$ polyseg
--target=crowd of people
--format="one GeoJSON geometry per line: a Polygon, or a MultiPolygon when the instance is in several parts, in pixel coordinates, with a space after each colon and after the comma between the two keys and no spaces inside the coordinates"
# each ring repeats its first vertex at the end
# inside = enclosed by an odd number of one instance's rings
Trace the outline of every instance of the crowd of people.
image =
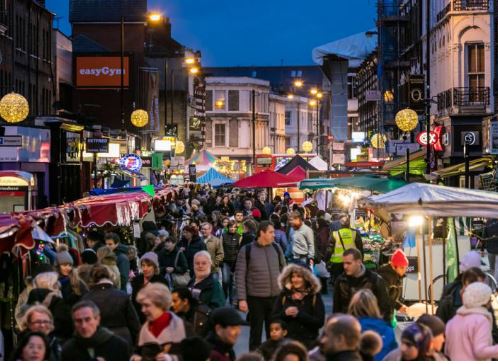
{"type": "Polygon", "coordinates": [[[60,243],[54,252],[51,263],[37,265],[26,288],[19,297],[16,309],[17,344],[12,353],[4,353],[4,358],[14,360],[301,360],[481,360],[498,359],[497,330],[493,312],[490,305],[492,292],[481,269],[481,256],[473,250],[463,258],[458,278],[445,288],[436,315],[424,314],[404,329],[398,339],[395,332],[396,314],[407,314],[402,288],[409,261],[401,249],[395,250],[386,264],[375,271],[366,268],[363,262],[363,243],[360,233],[351,227],[348,213],[331,214],[318,208],[312,200],[300,205],[294,202],[289,194],[269,200],[266,191],[214,190],[190,184],[154,202],[155,221],[143,221],[141,237],[128,241],[112,228],[85,231],[85,248],[82,252],[60,243]],[[240,342],[241,326],[250,326],[246,353],[236,353],[234,348],[240,342]],[[323,296],[331,294],[332,309],[327,311],[323,296]]]}

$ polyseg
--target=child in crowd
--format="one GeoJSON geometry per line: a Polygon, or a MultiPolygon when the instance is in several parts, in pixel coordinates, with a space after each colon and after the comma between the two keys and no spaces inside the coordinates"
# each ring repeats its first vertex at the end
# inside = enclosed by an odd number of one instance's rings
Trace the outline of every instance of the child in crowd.
{"type": "Polygon", "coordinates": [[[263,356],[264,360],[268,361],[272,359],[274,353],[279,346],[285,339],[287,335],[287,330],[285,322],[280,320],[273,320],[270,324],[270,339],[265,342],[260,346],[258,350],[263,356]]]}

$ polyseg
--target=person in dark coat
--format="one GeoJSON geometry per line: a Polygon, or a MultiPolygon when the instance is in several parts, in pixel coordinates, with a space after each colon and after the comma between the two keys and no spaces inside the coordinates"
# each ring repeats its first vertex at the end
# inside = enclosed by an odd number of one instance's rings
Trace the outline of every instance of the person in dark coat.
{"type": "Polygon", "coordinates": [[[140,264],[142,273],[135,277],[131,283],[132,289],[132,297],[131,295],[132,302],[139,317],[140,322],[143,323],[145,322],[145,317],[142,312],[140,304],[136,300],[137,295],[140,290],[150,283],[160,283],[168,286],[167,280],[159,274],[159,264],[157,254],[153,252],[148,252],[143,255],[140,260],[140,264]]]}
{"type": "Polygon", "coordinates": [[[485,225],[483,235],[483,240],[485,243],[486,249],[488,253],[488,257],[490,268],[491,273],[497,280],[498,274],[496,267],[496,257],[498,254],[498,219],[488,219],[485,225]]]}
{"type": "Polygon", "coordinates": [[[358,250],[354,248],[346,250],[343,254],[343,258],[344,272],[339,275],[335,281],[333,303],[333,313],[347,313],[353,294],[360,289],[370,289],[376,297],[381,313],[386,321],[391,322],[392,314],[389,298],[385,281],[376,273],[366,269],[362,262],[362,253],[358,250]]]}
{"type": "Polygon", "coordinates": [[[359,322],[352,315],[340,314],[328,321],[321,339],[322,348],[327,361],[362,361],[362,357],[359,351],[361,338],[361,327],[359,322]]]}
{"type": "Polygon", "coordinates": [[[97,360],[114,361],[129,361],[131,354],[130,346],[126,341],[100,325],[100,314],[99,309],[96,304],[90,301],[80,301],[72,308],[72,316],[74,323],[75,331],[73,337],[64,344],[61,357],[62,361],[93,361],[97,360]]]}
{"type": "Polygon", "coordinates": [[[392,309],[404,314],[406,313],[406,307],[403,303],[403,279],[405,276],[408,265],[408,259],[402,250],[397,249],[391,257],[390,263],[383,266],[377,272],[386,282],[391,305],[392,309]]]}
{"type": "Polygon", "coordinates": [[[91,291],[85,295],[83,299],[92,301],[99,307],[101,320],[101,324],[126,341],[129,345],[133,346],[137,339],[140,328],[140,323],[135,309],[128,295],[124,292],[114,287],[109,269],[102,265],[97,265],[92,268],[91,276],[92,284],[91,291]]]}
{"type": "Polygon", "coordinates": [[[203,250],[207,250],[206,246],[199,235],[197,228],[193,226],[186,226],[183,231],[183,238],[180,240],[179,245],[185,255],[191,275],[193,275],[193,261],[194,255],[198,252],[203,250]]]}
{"type": "Polygon", "coordinates": [[[43,333],[39,332],[28,332],[30,331],[24,333],[20,336],[20,340],[17,347],[10,360],[15,361],[46,361],[50,360],[50,351],[48,339],[43,333]]]}
{"type": "Polygon", "coordinates": [[[237,232],[237,223],[231,220],[228,224],[228,230],[222,236],[223,249],[224,253],[222,273],[224,295],[229,298],[230,304],[234,304],[234,276],[237,257],[240,247],[241,236],[237,232]]]}
{"type": "Polygon", "coordinates": [[[321,328],[324,323],[325,313],[324,304],[320,295],[321,285],[319,281],[309,269],[294,264],[290,264],[284,268],[278,280],[281,292],[275,303],[272,314],[272,318],[282,320],[286,323],[287,329],[287,338],[297,340],[302,343],[309,349],[313,346],[321,328]]]}
{"type": "Polygon", "coordinates": [[[130,263],[128,257],[128,250],[126,246],[120,243],[120,239],[118,235],[114,233],[108,233],[105,237],[105,242],[108,247],[116,254],[117,260],[117,266],[119,270],[120,274],[120,283],[121,281],[120,289],[125,292],[127,291],[127,285],[129,277],[130,267],[130,263]]]}
{"type": "Polygon", "coordinates": [[[236,310],[230,307],[222,307],[214,310],[211,315],[209,324],[211,329],[207,336],[207,342],[212,345],[212,349],[209,360],[214,361],[234,361],[236,358],[235,353],[233,348],[237,342],[241,331],[241,325],[247,325],[247,322],[242,319],[242,318],[236,310]]]}
{"type": "Polygon", "coordinates": [[[165,246],[158,254],[158,260],[160,269],[160,273],[163,277],[166,274],[173,274],[171,273],[183,274],[189,270],[188,263],[184,253],[178,248],[174,238],[169,237],[164,241],[165,246]]]}
{"type": "Polygon", "coordinates": [[[212,262],[210,254],[206,251],[199,251],[194,258],[194,271],[195,275],[189,284],[189,289],[191,290],[193,298],[197,300],[200,305],[205,305],[212,309],[213,309],[225,306],[225,297],[223,293],[223,290],[219,281],[214,278],[211,272],[212,262]]]}

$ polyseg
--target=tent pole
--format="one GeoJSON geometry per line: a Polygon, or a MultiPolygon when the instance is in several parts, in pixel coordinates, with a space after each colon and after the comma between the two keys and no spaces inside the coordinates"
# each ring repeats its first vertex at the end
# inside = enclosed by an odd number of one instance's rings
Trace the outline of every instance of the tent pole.
{"type": "Polygon", "coordinates": [[[431,217],[429,220],[428,232],[429,248],[430,280],[431,284],[430,287],[430,291],[431,299],[430,297],[431,309],[431,314],[434,314],[434,286],[433,281],[434,277],[433,270],[433,237],[432,239],[433,231],[433,225],[432,227],[433,220],[431,217]]]}
{"type": "Polygon", "coordinates": [[[455,237],[455,244],[456,254],[456,258],[457,274],[459,271],[459,263],[460,265],[459,258],[459,248],[458,237],[455,220],[454,219],[453,225],[455,237]]]}
{"type": "Polygon", "coordinates": [[[421,240],[417,239],[417,233],[415,237],[415,238],[417,253],[417,263],[418,269],[417,276],[418,286],[418,290],[419,302],[423,301],[422,300],[422,296],[421,279],[421,261],[420,256],[421,258],[420,245],[420,241],[421,240]]]}
{"type": "Polygon", "coordinates": [[[424,293],[426,309],[426,313],[428,314],[428,301],[427,272],[427,266],[426,247],[425,232],[422,230],[422,239],[423,259],[424,279],[424,293]]]}

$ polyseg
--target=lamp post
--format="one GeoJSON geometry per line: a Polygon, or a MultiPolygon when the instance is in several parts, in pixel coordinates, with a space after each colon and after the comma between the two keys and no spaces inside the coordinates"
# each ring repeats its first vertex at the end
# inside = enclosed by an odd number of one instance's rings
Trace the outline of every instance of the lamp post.
{"type": "MultiPolygon", "coordinates": [[[[430,101],[430,76],[431,78],[430,69],[430,32],[431,28],[430,17],[431,13],[430,4],[430,0],[426,0],[426,67],[425,71],[426,77],[426,83],[425,98],[430,101]]],[[[430,130],[430,119],[431,101],[426,102],[425,114],[426,130],[428,141],[426,147],[426,175],[430,174],[431,170],[430,162],[431,160],[431,147],[429,142],[430,130]]]]}
{"type": "Polygon", "coordinates": [[[121,16],[120,23],[120,105],[121,119],[121,123],[122,131],[124,132],[126,131],[125,127],[124,108],[124,16],[121,16]]]}
{"type": "Polygon", "coordinates": [[[253,173],[254,173],[256,166],[256,135],[255,137],[256,129],[256,117],[255,104],[255,100],[256,92],[253,88],[251,94],[252,98],[251,102],[252,116],[252,142],[253,148],[252,152],[253,166],[253,173]]]}
{"type": "MultiPolygon", "coordinates": [[[[301,99],[297,98],[297,153],[299,153],[300,144],[300,100],[301,99]]],[[[289,100],[294,98],[294,96],[295,90],[303,87],[304,83],[301,79],[297,78],[292,83],[292,91],[293,93],[288,95],[289,100]]]]}

